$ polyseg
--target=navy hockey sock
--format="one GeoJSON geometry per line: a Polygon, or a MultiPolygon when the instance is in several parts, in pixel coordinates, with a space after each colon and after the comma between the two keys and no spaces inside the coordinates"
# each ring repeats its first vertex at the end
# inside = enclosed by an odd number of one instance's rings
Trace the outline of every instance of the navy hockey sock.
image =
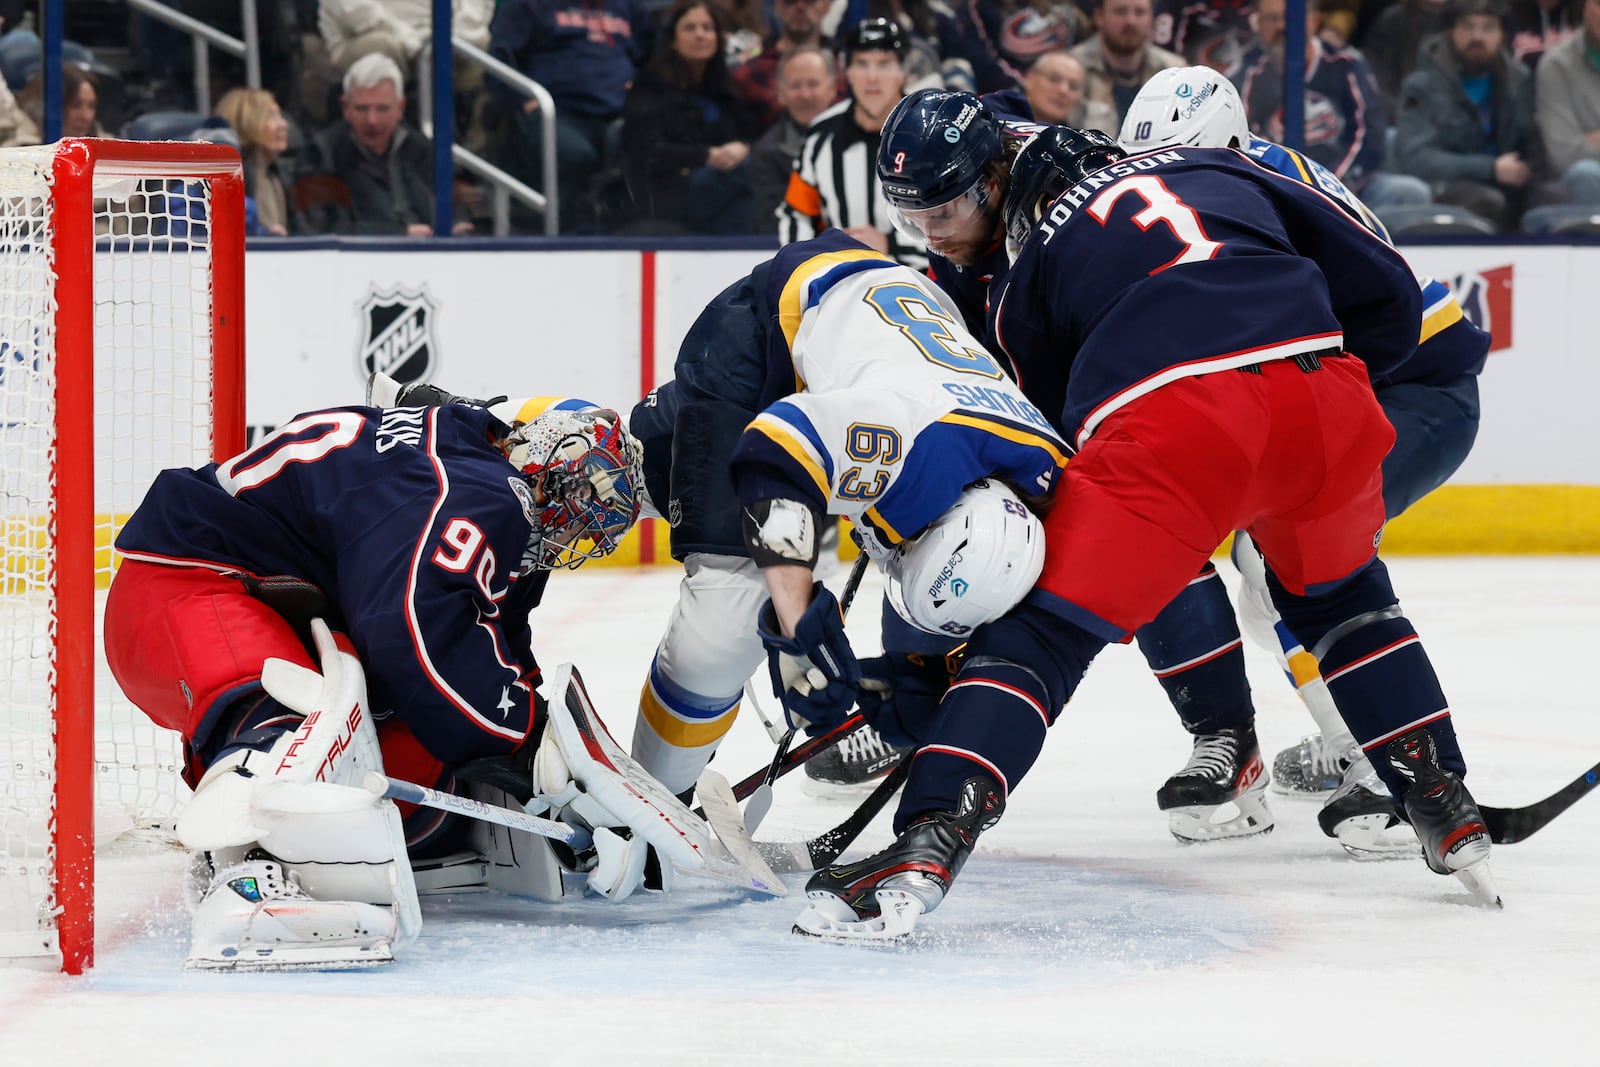
{"type": "Polygon", "coordinates": [[[1038,757],[1046,731],[1076,687],[1091,658],[1106,642],[1042,609],[1025,605],[975,634],[959,675],[946,693],[925,746],[917,754],[894,822],[897,834],[921,813],[956,810],[962,784],[978,772],[993,778],[1006,793],[1017,785],[1038,757]]]}
{"type": "Polygon", "coordinates": [[[1245,671],[1243,644],[1234,610],[1214,566],[1208,562],[1202,572],[1150,622],[1135,632],[1136,641],[1187,731],[1196,735],[1211,734],[1252,723],[1255,715],[1245,671]]]}
{"type": "Polygon", "coordinates": [[[1390,766],[1381,749],[1411,729],[1426,728],[1435,741],[1442,768],[1463,775],[1466,767],[1451,723],[1448,703],[1416,631],[1399,609],[1385,566],[1376,558],[1367,567],[1333,589],[1310,598],[1288,594],[1269,572],[1269,587],[1286,626],[1318,660],[1324,680],[1350,730],[1368,754],[1377,773],[1396,796],[1403,794],[1410,783],[1390,766]]]}

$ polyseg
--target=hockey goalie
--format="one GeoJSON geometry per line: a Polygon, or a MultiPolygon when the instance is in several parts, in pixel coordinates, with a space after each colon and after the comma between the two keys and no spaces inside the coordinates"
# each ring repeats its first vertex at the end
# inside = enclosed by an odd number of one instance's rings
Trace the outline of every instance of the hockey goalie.
{"type": "Polygon", "coordinates": [[[116,540],[122,560],[107,600],[105,634],[108,663],[125,694],[156,723],[182,733],[193,798],[178,820],[178,838],[196,854],[203,885],[194,912],[190,967],[223,969],[360,966],[385,962],[421,929],[414,867],[430,880],[511,870],[517,889],[534,896],[559,897],[565,871],[586,876],[587,888],[615,900],[659,879],[672,864],[695,867],[705,830],[668,792],[625,780],[635,772],[584,741],[604,732],[569,668],[556,671],[553,707],[541,696],[528,619],[551,573],[611,552],[639,515],[640,448],[614,412],[567,400],[524,423],[507,424],[480,407],[349,407],[305,413],[225,463],[163,472],[116,540]],[[429,808],[398,806],[361,787],[373,770],[450,793],[530,803],[592,831],[593,847],[580,854],[429,808]]]}

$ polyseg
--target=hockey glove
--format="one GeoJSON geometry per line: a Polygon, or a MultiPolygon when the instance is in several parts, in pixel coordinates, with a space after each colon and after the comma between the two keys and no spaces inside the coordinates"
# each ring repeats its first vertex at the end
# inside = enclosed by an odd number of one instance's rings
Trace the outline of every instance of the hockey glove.
{"type": "Polygon", "coordinates": [[[844,631],[844,619],[836,597],[820,581],[813,585],[813,600],[797,623],[795,637],[783,636],[770,600],[763,604],[756,627],[768,654],[768,666],[775,694],[782,702],[789,726],[816,734],[846,720],[855,702],[861,670],[844,631]]]}
{"type": "Polygon", "coordinates": [[[964,645],[947,655],[893,652],[861,661],[860,712],[887,743],[897,746],[919,746],[926,742],[938,713],[940,701],[959,668],[964,645]]]}

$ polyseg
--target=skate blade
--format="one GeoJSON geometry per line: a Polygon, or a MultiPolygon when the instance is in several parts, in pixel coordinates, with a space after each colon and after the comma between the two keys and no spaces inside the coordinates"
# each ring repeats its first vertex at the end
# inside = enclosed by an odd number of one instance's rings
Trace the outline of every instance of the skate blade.
{"type": "Polygon", "coordinates": [[[229,950],[213,957],[190,956],[185,963],[185,970],[200,971],[262,972],[275,971],[336,971],[374,968],[393,962],[392,948],[386,941],[372,945],[338,947],[316,946],[297,947],[279,946],[263,946],[229,950]]]}
{"type": "Polygon", "coordinates": [[[802,777],[801,790],[803,794],[814,799],[827,800],[845,800],[857,802],[872,792],[886,775],[881,774],[865,781],[850,783],[836,782],[806,777],[802,777]]]}
{"type": "Polygon", "coordinates": [[[874,893],[881,911],[877,917],[861,918],[846,904],[832,893],[818,892],[809,894],[808,906],[797,919],[792,929],[793,934],[833,944],[891,945],[902,940],[912,933],[918,919],[925,911],[922,901],[906,890],[880,889],[874,893]]]}
{"type": "Polygon", "coordinates": [[[1271,832],[1275,824],[1274,817],[1265,803],[1260,788],[1239,796],[1232,801],[1217,805],[1197,805],[1168,809],[1169,831],[1181,844],[1196,844],[1261,835],[1271,832]]]}
{"type": "Polygon", "coordinates": [[[1340,783],[1338,779],[1331,780],[1331,784],[1326,781],[1319,786],[1302,786],[1291,783],[1286,783],[1275,775],[1268,788],[1274,795],[1292,798],[1315,799],[1327,797],[1335,791],[1340,783]]]}
{"type": "Polygon", "coordinates": [[[1334,836],[1342,848],[1355,859],[1376,860],[1413,857],[1420,853],[1421,847],[1414,830],[1407,824],[1391,816],[1373,813],[1369,815],[1353,816],[1342,821],[1334,827],[1334,836]]]}
{"type": "Polygon", "coordinates": [[[1466,886],[1481,903],[1497,908],[1503,908],[1503,903],[1489,867],[1488,861],[1484,860],[1465,868],[1453,871],[1454,876],[1466,886]]]}

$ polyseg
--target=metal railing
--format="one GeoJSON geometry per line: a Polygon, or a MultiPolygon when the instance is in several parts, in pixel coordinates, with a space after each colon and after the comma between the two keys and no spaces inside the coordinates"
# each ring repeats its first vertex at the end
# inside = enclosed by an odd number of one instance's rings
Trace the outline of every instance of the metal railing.
{"type": "Polygon", "coordinates": [[[128,0],[129,6],[145,15],[190,35],[194,51],[194,76],[195,110],[206,113],[211,108],[208,46],[245,61],[246,83],[249,88],[261,88],[259,34],[255,0],[239,0],[244,39],[240,40],[156,0],[128,0]]]}
{"type": "MultiPolygon", "coordinates": [[[[551,236],[559,234],[559,193],[556,181],[556,106],[549,92],[539,83],[459,37],[452,37],[453,54],[469,59],[487,73],[537,99],[541,123],[542,173],[545,194],[533,189],[514,176],[453,141],[451,130],[451,154],[453,162],[493,184],[495,236],[504,236],[510,232],[510,201],[513,197],[544,215],[544,233],[551,236]]],[[[426,43],[417,63],[420,102],[419,123],[425,136],[434,137],[432,68],[432,40],[426,43]]]]}

